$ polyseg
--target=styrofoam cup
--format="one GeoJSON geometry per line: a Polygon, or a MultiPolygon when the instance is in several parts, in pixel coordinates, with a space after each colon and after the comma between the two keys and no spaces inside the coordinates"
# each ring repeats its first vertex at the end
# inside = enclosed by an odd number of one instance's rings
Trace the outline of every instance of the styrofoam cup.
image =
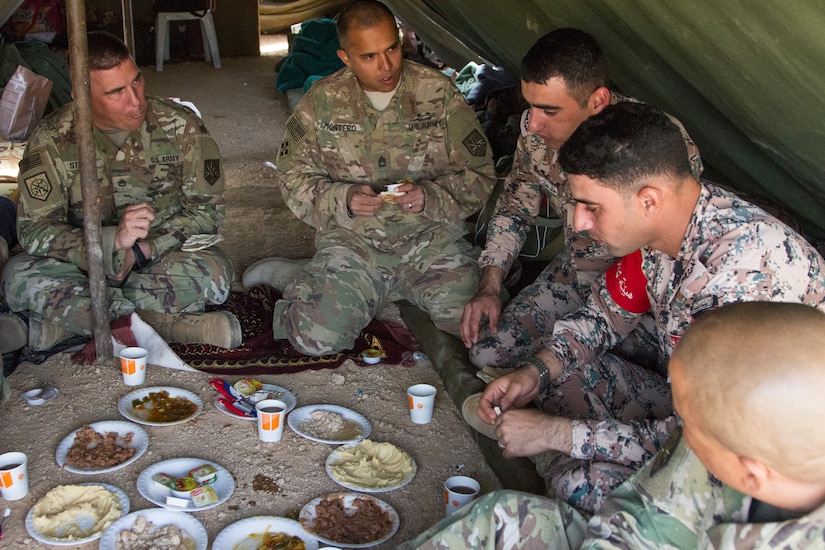
{"type": "Polygon", "coordinates": [[[27,455],[20,452],[8,452],[0,455],[0,494],[5,500],[10,501],[22,499],[29,493],[29,479],[27,469],[27,455]]]}
{"type": "Polygon", "coordinates": [[[145,382],[148,354],[146,349],[139,347],[130,347],[123,349],[120,353],[120,361],[124,384],[131,386],[141,385],[145,382]]]}
{"type": "Polygon", "coordinates": [[[258,436],[261,441],[268,442],[277,442],[281,440],[284,427],[284,422],[287,406],[283,401],[274,399],[265,399],[256,403],[258,436]]]}
{"type": "Polygon", "coordinates": [[[411,421],[417,424],[426,424],[430,422],[433,415],[434,401],[437,390],[434,386],[427,384],[417,384],[409,387],[407,391],[411,421]]]}

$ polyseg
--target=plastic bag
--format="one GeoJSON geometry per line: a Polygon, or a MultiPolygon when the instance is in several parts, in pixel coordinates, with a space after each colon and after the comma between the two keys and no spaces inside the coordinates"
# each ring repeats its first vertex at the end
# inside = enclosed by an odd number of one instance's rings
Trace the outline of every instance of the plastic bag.
{"type": "Polygon", "coordinates": [[[52,86],[52,81],[24,67],[20,64],[6,85],[0,98],[0,137],[9,140],[26,140],[30,136],[42,117],[50,97],[52,86]]]}

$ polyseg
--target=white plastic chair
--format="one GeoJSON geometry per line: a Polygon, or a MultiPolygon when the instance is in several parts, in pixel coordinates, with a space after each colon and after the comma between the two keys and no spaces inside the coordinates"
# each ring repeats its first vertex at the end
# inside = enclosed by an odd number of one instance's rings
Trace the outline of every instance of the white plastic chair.
{"type": "Polygon", "coordinates": [[[202,17],[193,12],[158,12],[156,22],[156,71],[163,71],[163,61],[170,58],[169,41],[169,25],[172,21],[191,20],[200,20],[204,50],[206,62],[212,61],[215,68],[220,68],[221,64],[218,43],[212,13],[214,5],[214,1],[211,6],[202,17]]]}

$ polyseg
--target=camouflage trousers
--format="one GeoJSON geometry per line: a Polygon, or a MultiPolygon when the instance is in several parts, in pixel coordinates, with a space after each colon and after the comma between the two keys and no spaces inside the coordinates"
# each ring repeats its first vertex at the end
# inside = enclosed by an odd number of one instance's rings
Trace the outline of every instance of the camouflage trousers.
{"type": "Polygon", "coordinates": [[[586,519],[574,509],[562,502],[523,492],[506,490],[488,493],[469,505],[464,506],[415,538],[396,547],[400,550],[422,549],[429,550],[484,549],[562,550],[577,549],[583,543],[586,527],[586,519]]]}
{"type": "MultiPolygon", "coordinates": [[[[566,257],[561,255],[555,259],[540,273],[535,282],[522,289],[505,307],[499,319],[496,335],[486,323],[481,327],[478,343],[471,348],[469,356],[472,364],[478,367],[512,368],[544,347],[551,335],[556,321],[582,307],[586,302],[590,289],[577,282],[575,272],[566,257]]],[[[652,317],[644,317],[631,335],[618,348],[620,353],[642,364],[652,364],[659,361],[658,344],[652,317]]]]}
{"type": "Polygon", "coordinates": [[[539,472],[546,482],[549,495],[556,497],[587,513],[598,511],[608,494],[643,465],[664,443],[676,425],[669,385],[665,377],[658,372],[637,365],[612,354],[605,354],[593,362],[580,362],[568,367],[537,400],[542,409],[551,414],[575,419],[573,436],[574,448],[570,456],[557,453],[546,453],[533,458],[539,472]],[[643,420],[662,421],[649,423],[638,422],[643,420]]]}
{"type": "MultiPolygon", "coordinates": [[[[109,301],[110,320],[113,320],[138,310],[172,313],[203,311],[206,304],[222,304],[228,297],[234,276],[232,260],[219,248],[213,247],[195,252],[174,251],[138,272],[133,270],[121,286],[107,280],[106,294],[109,301]]],[[[88,278],[75,264],[46,257],[36,257],[20,254],[10,260],[3,271],[2,279],[6,300],[12,311],[29,310],[35,319],[50,321],[76,334],[92,335],[94,323],[88,278]]]]}
{"type": "Polygon", "coordinates": [[[474,293],[480,278],[480,269],[476,261],[478,249],[463,238],[447,245],[423,273],[406,258],[379,252],[365,244],[351,243],[320,247],[305,269],[305,277],[284,292],[274,309],[273,330],[275,339],[288,339],[297,350],[307,355],[320,356],[351,348],[361,332],[388,302],[404,299],[426,311],[439,329],[457,336],[464,306],[474,293]]]}

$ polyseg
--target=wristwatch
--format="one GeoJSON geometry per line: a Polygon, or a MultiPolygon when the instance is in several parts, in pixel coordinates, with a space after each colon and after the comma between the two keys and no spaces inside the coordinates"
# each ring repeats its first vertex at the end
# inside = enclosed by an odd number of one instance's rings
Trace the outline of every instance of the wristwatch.
{"type": "Polygon", "coordinates": [[[136,241],[131,248],[133,252],[135,257],[135,263],[132,269],[135,270],[140,270],[147,266],[151,261],[145,257],[140,247],[136,241]]]}
{"type": "Polygon", "coordinates": [[[551,381],[549,371],[543,361],[534,356],[530,356],[519,364],[519,366],[533,365],[538,371],[540,382],[539,389],[539,393],[543,394],[549,386],[551,381]]]}

